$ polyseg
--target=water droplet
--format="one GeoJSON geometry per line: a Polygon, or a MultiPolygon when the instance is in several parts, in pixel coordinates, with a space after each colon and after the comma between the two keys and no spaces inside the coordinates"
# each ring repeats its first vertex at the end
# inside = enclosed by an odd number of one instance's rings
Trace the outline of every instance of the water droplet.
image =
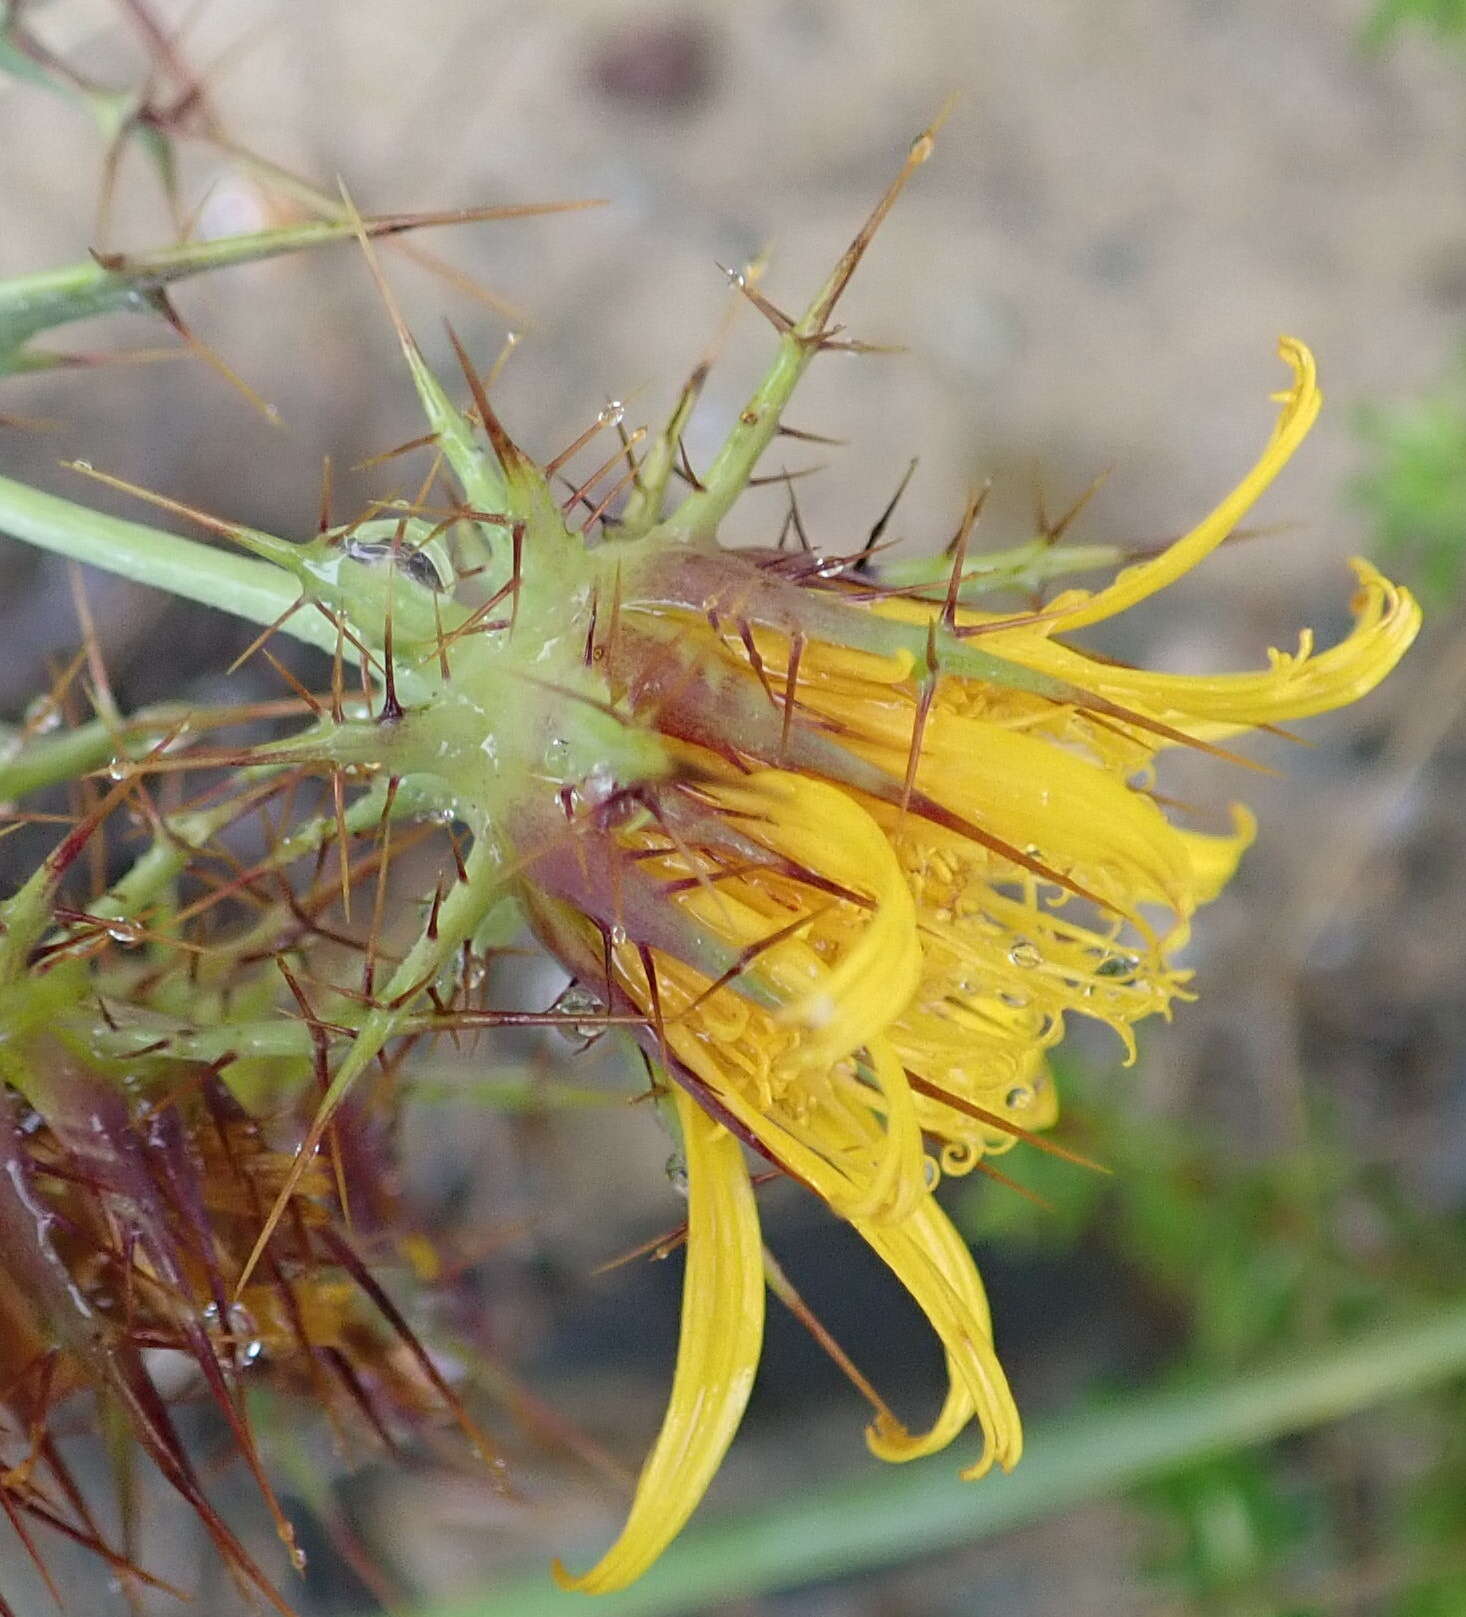
{"type": "Polygon", "coordinates": [[[615,946],[621,946],[626,944],[628,940],[628,934],[623,926],[617,924],[610,927],[610,941],[615,946]]]}
{"type": "Polygon", "coordinates": [[[602,999],[585,985],[573,980],[550,1006],[551,1013],[567,1019],[556,1025],[556,1031],[573,1042],[590,1041],[605,1030],[594,1018],[604,1015],[606,1007],[602,999]],[[587,1017],[586,1022],[572,1020],[577,1017],[587,1017]]]}
{"type": "Polygon", "coordinates": [[[625,416],[625,405],[621,400],[613,399],[608,402],[598,415],[598,422],[603,425],[619,425],[625,416]]]}
{"type": "Polygon", "coordinates": [[[1095,968],[1095,976],[1103,978],[1122,978],[1127,977],[1136,970],[1139,964],[1138,956],[1125,954],[1116,954],[1108,957],[1095,968]]]}
{"type": "Polygon", "coordinates": [[[115,782],[120,782],[126,779],[130,772],[130,764],[128,760],[119,758],[111,761],[106,770],[107,777],[115,782]]]}
{"type": "Polygon", "coordinates": [[[667,1177],[675,1192],[683,1196],[687,1195],[689,1182],[687,1166],[679,1154],[674,1154],[668,1158],[665,1167],[667,1177]]]}
{"type": "Polygon", "coordinates": [[[108,937],[113,941],[125,947],[136,946],[141,940],[138,929],[129,923],[116,921],[107,925],[106,929],[108,937]]]}
{"type": "Polygon", "coordinates": [[[1018,938],[1009,948],[1007,958],[1012,965],[1021,969],[1033,969],[1042,963],[1042,954],[1035,944],[1026,939],[1018,938]]]}
{"type": "Polygon", "coordinates": [[[1010,1110],[1025,1110],[1033,1104],[1034,1098],[1033,1090],[1024,1086],[1016,1086],[1008,1091],[1004,1098],[1004,1104],[1010,1110]]]}
{"type": "Polygon", "coordinates": [[[1030,1003],[1029,995],[1005,991],[999,993],[997,997],[1000,1003],[1008,1008],[1019,1009],[1027,1008],[1030,1003]]]}
{"type": "Polygon", "coordinates": [[[725,268],[724,272],[731,284],[742,291],[747,288],[747,277],[743,271],[725,268]]]}
{"type": "MultiPolygon", "coordinates": [[[[425,588],[440,593],[450,588],[455,580],[451,564],[443,545],[431,537],[432,531],[425,523],[410,520],[397,524],[385,520],[369,524],[346,540],[341,552],[350,559],[367,566],[390,565],[425,588]],[[390,537],[379,538],[374,535],[385,530],[390,537]]],[[[387,508],[405,508],[401,502],[391,502],[387,508]]]]}
{"type": "Polygon", "coordinates": [[[73,463],[74,469],[83,473],[89,473],[93,471],[93,465],[89,460],[78,458],[73,463]]]}
{"type": "Polygon", "coordinates": [[[23,710],[23,728],[32,735],[43,734],[56,730],[61,725],[61,715],[58,706],[50,696],[43,695],[35,699],[23,710]]]}
{"type": "Polygon", "coordinates": [[[227,1356],[240,1368],[247,1368],[260,1360],[264,1352],[264,1344],[256,1334],[257,1327],[251,1315],[243,1305],[235,1303],[229,1305],[222,1325],[218,1305],[210,1302],[202,1312],[203,1322],[212,1334],[222,1338],[227,1356]]]}

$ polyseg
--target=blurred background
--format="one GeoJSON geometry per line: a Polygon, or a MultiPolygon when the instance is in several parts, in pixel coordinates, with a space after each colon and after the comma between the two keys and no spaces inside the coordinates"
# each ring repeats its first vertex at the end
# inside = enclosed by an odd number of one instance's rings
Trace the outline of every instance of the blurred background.
{"type": "MultiPolygon", "coordinates": [[[[658,421],[725,312],[725,266],[768,254],[763,289],[781,306],[805,300],[946,96],[960,97],[937,147],[882,232],[842,307],[851,334],[904,353],[820,360],[789,419],[851,448],[779,441],[789,471],[826,463],[797,487],[812,542],[841,552],[860,542],[914,456],[921,461],[892,531],[929,550],[947,539],[973,480],[995,479],[982,537],[1012,545],[1108,473],[1074,533],[1097,543],[1152,544],[1187,528],[1242,474],[1269,428],[1280,331],[1314,346],[1327,401],[1317,430],[1258,513],[1267,526],[1096,642],[1114,654],[1181,671],[1252,666],[1311,624],[1328,643],[1347,626],[1348,556],[1367,550],[1427,596],[1428,629],[1398,675],[1359,707],[1251,748],[1277,775],[1242,778],[1203,756],[1176,759],[1166,789],[1193,802],[1248,798],[1263,828],[1237,882],[1196,928],[1199,1002],[1143,1033],[1140,1065],[1077,1029],[1060,1058],[1068,1107],[1057,1138],[1113,1167],[1111,1178],[1026,1153],[1004,1162],[1047,1206],[990,1183],[952,1185],[948,1204],[979,1251],[1009,1372],[1032,1429],[1164,1389],[1234,1385],[1285,1353],[1326,1355],[1342,1333],[1459,1300],[1466,1268],[1465,629],[1458,568],[1466,549],[1466,21],[1460,0],[1028,0],[741,0],[740,5],[462,0],[55,1],[10,9],[75,75],[171,106],[179,206],[207,236],[305,216],[234,144],[370,211],[603,198],[604,208],[415,237],[451,274],[394,249],[384,263],[431,360],[447,375],[445,314],[483,366],[517,333],[496,397],[514,436],[547,458],[615,398],[633,425],[658,421]]],[[[338,1456],[305,1432],[290,1463],[313,1558],[301,1612],[518,1612],[494,1587],[557,1554],[583,1565],[621,1515],[615,1468],[633,1473],[660,1417],[675,1340],[681,1260],[596,1269],[678,1223],[663,1138],[644,1115],[608,1105],[556,1111],[459,1081],[446,1066],[407,1120],[406,1192],[456,1243],[445,1325],[512,1457],[515,1503],[427,1443],[407,1464],[338,1456]],[[514,1389],[529,1389],[574,1430],[551,1439],[514,1389]]],[[[657,1607],[752,1617],[949,1617],[969,1613],[1466,1614],[1466,1396],[1452,1387],[1400,1398],[1272,1445],[1216,1452],[1006,1535],[903,1555],[732,1601],[657,1607]]],[[[105,364],[0,380],[0,462],[7,474],[136,515],[56,464],[73,456],[225,517],[287,535],[312,532],[326,454],[344,511],[407,473],[345,469],[422,430],[387,321],[357,251],[341,247],[180,285],[185,321],[279,415],[278,425],[206,363],[105,364]]],[[[109,179],[108,136],[87,98],[0,74],[0,277],[174,240],[177,229],[147,141],[126,140],[109,179]]],[[[776,1313],[748,1422],[699,1520],[809,1497],[868,1472],[861,1403],[795,1320],[776,1313]]],[[[770,1241],[823,1323],[913,1420],[938,1397],[939,1354],[901,1293],[822,1211],[785,1186],[769,1195],[770,1241]]],[[[213,695],[251,631],[100,576],[90,597],[123,705],[213,695]]],[[[63,565],[0,546],[0,715],[15,720],[78,635],[63,565]]],[[[771,349],[768,329],[742,311],[686,441],[693,466],[706,459],[771,349]]],[[[121,316],[49,339],[90,356],[168,341],[158,324],[121,316]]],[[[769,488],[742,501],[725,538],[771,543],[786,496],[769,488]]],[[[192,1567],[205,1610],[227,1612],[235,1596],[192,1567]]],[[[526,964],[522,992],[547,1004],[563,984],[526,964]]],[[[228,688],[276,695],[267,667],[228,688]]],[[[594,1091],[598,1055],[565,1073],[594,1091]]]]}

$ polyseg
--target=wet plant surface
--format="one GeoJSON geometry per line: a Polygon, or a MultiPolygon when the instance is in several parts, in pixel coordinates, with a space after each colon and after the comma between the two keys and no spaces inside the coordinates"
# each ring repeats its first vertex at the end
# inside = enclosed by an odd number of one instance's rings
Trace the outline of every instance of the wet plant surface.
{"type": "MultiPolygon", "coordinates": [[[[412,747],[414,705],[448,709],[420,683],[525,607],[526,528],[480,524],[471,555],[425,482],[430,445],[360,472],[346,468],[424,432],[353,246],[237,279],[148,287],[152,320],[52,333],[194,347],[194,360],[0,381],[6,471],[135,519],[142,508],[53,465],[58,453],[212,516],[304,543],[323,595],[313,652],[289,640],[290,624],[227,677],[256,630],[11,548],[7,662],[26,765],[104,715],[74,786],[41,781],[3,845],[11,890],[78,826],[37,944],[56,998],[9,1010],[7,1048],[47,1083],[14,1106],[5,1133],[7,1249],[28,1254],[20,1295],[0,1298],[2,1377],[18,1409],[56,1410],[8,1477],[6,1507],[35,1557],[88,1610],[99,1556],[134,1600],[169,1608],[127,1571],[186,1583],[209,1610],[277,1585],[303,1611],[428,1602],[612,1533],[655,1426],[678,1320],[683,1216],[664,1162],[674,1145],[626,1105],[616,995],[588,989],[616,942],[533,917],[580,984],[526,955],[519,929],[482,915],[437,972],[420,1026],[393,1029],[411,1047],[332,1115],[313,1108],[362,1018],[428,971],[414,941],[474,875],[460,796],[414,801],[366,752],[295,762],[224,788],[305,724],[412,747]],[[120,1421],[154,1454],[138,1472],[137,1532],[108,1479],[120,1421]],[[105,900],[151,840],[161,897],[118,912],[105,900]],[[68,1377],[108,1387],[114,1425],[92,1438],[68,1377]],[[60,1275],[82,1286],[88,1321],[60,1358],[39,1350],[73,1312],[60,1275]],[[347,634],[368,592],[396,644],[375,648],[347,634]],[[322,1118],[323,1154],[292,1184],[302,1133],[322,1118]],[[275,1504],[310,1563],[303,1583],[270,1522],[275,1504]],[[208,1500],[204,1538],[161,1494],[208,1500]]],[[[1335,398],[1375,401],[1352,515],[1348,410],[1265,517],[1308,515],[1303,535],[1261,535],[1216,562],[1220,605],[1180,604],[1100,643],[1143,665],[1193,670],[1251,664],[1304,618],[1341,637],[1340,532],[1378,520],[1396,567],[1437,601],[1419,648],[1359,715],[1250,749],[1284,779],[1241,777],[1224,759],[1171,759],[1167,794],[1192,803],[1246,796],[1267,832],[1187,952],[1202,991],[1169,1028],[1147,1026],[1139,1071],[1118,1071],[1114,1043],[1065,1046],[1058,1144],[1110,1176],[1025,1146],[1003,1158],[1011,1184],[962,1182],[943,1198],[979,1248],[1004,1358],[1028,1414],[1106,1407],[1157,1385],[1216,1386],[1460,1295],[1460,863],[1452,811],[1466,670],[1452,597],[1461,512],[1439,467],[1460,435],[1451,383],[1450,172],[1460,83],[1406,31],[1393,58],[1363,55],[1346,13],[1304,25],[1239,8],[1225,22],[1128,9],[1105,34],[1055,6],[1039,24],[986,19],[998,106],[1019,106],[1026,74],[1100,115],[1118,172],[1130,138],[1103,122],[1117,86],[1146,77],[1137,39],[1199,85],[1211,71],[1252,109],[1245,137],[1218,114],[1204,140],[1157,108],[1126,185],[1069,177],[1069,119],[928,166],[849,293],[847,332],[913,346],[909,356],[825,354],[738,511],[739,538],[764,554],[758,575],[692,579],[687,565],[647,592],[662,610],[729,597],[719,633],[782,733],[788,633],[781,648],[739,616],[748,590],[821,597],[856,588],[855,554],[916,454],[920,471],[876,538],[876,573],[904,587],[911,558],[951,540],[967,484],[997,476],[967,560],[1061,531],[1012,558],[1015,616],[1065,587],[1027,569],[1055,548],[1093,546],[1112,569],[1207,507],[1246,454],[1232,420],[1253,395],[1260,343],[1285,321],[1322,349],[1335,398]],[[1272,142],[1330,198],[1299,247],[1268,213],[1296,218],[1297,198],[1258,188],[1272,142]],[[1395,259],[1366,265],[1359,228],[1396,174],[1416,176],[1420,197],[1391,196],[1395,259]],[[1210,205],[1166,195],[1165,174],[1241,162],[1249,177],[1210,205]],[[1234,316],[1197,266],[1220,242],[1245,293],[1234,316]],[[1062,520],[1095,470],[1118,469],[1070,525],[1062,520]],[[1321,254],[1332,290],[1304,305],[1321,254]]],[[[553,467],[574,528],[626,516],[671,378],[683,374],[727,293],[710,261],[747,264],[774,233],[698,406],[663,443],[677,497],[704,491],[785,295],[816,282],[951,77],[925,23],[894,30],[861,7],[770,7],[735,22],[695,9],[625,23],[570,15],[504,30],[500,107],[477,110],[464,89],[452,163],[413,158],[412,121],[389,95],[326,126],[287,118],[277,148],[254,107],[211,80],[200,90],[135,8],[11,8],[10,21],[64,45],[122,146],[113,202],[93,218],[102,146],[65,97],[40,121],[54,145],[9,177],[66,174],[67,213],[29,182],[35,246],[3,249],[14,272],[169,239],[151,173],[164,141],[188,152],[184,212],[204,202],[235,228],[292,228],[333,207],[355,234],[354,202],[282,192],[226,136],[416,203],[611,195],[612,207],[572,219],[484,226],[441,248],[538,318],[493,381],[512,430],[553,467]],[[735,134],[753,84],[794,82],[794,61],[821,63],[826,92],[806,92],[756,142],[735,134]],[[573,64],[563,130],[524,110],[551,63],[573,64]],[[141,116],[96,94],[152,64],[141,116]],[[484,185],[479,127],[521,130],[484,185]]],[[[1282,1446],[1195,1458],[1121,1502],[924,1563],[738,1609],[956,1612],[998,1601],[1019,1609],[1449,1612],[1460,1596],[1459,1394],[1449,1391],[1321,1428],[1282,1446]]],[[[942,1362],[916,1307],[796,1185],[756,1184],[792,1311],[772,1306],[760,1383],[710,1512],[860,1473],[859,1399],[797,1316],[816,1320],[903,1411],[935,1408],[942,1362]]],[[[606,575],[589,583],[573,658],[540,686],[481,687],[479,712],[521,711],[514,733],[574,812],[605,790],[548,728],[566,670],[635,644],[607,629],[631,596],[606,575]]],[[[490,312],[412,258],[438,258],[439,237],[378,248],[434,366],[454,376],[452,346],[435,335],[449,302],[468,359],[453,394],[467,403],[522,315],[490,312]]],[[[616,676],[687,744],[762,722],[655,647],[616,676]]],[[[608,865],[560,853],[533,873],[554,903],[604,910],[608,865]]],[[[383,37],[321,8],[346,87],[383,37]]],[[[444,42],[403,77],[403,105],[457,86],[444,42]]],[[[42,1609],[41,1575],[21,1566],[0,1589],[18,1610],[42,1609]]],[[[664,836],[707,838],[705,781],[664,836]]],[[[24,83],[4,91],[6,128],[38,127],[24,83]]],[[[545,611],[558,622],[581,584],[558,581],[545,611]]],[[[753,849],[722,836],[719,880],[753,849]]],[[[1101,960],[1092,982],[1105,994],[1130,986],[1101,960]]],[[[653,990],[645,966],[620,967],[625,989],[653,990]]],[[[265,53],[308,48],[272,27],[265,53]]]]}

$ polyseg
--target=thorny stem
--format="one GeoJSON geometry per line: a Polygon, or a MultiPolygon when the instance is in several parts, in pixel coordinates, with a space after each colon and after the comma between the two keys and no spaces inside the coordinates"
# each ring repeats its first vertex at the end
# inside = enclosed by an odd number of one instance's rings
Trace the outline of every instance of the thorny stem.
{"type": "MultiPolygon", "coordinates": [[[[689,494],[663,526],[668,534],[690,540],[709,537],[744,490],[759,459],[780,428],[783,411],[814,355],[826,347],[853,346],[835,342],[829,319],[872,238],[914,171],[930,156],[941,117],[912,143],[905,164],[804,314],[784,331],[772,366],[744,408],[703,479],[704,487],[689,494]]],[[[776,324],[787,324],[786,319],[753,292],[755,303],[776,324]]],[[[734,284],[744,288],[744,277],[738,276],[734,284]]]]}
{"type": "MultiPolygon", "coordinates": [[[[105,895],[90,906],[91,913],[105,919],[136,917],[173,880],[211,839],[240,813],[231,800],[213,810],[173,815],[164,820],[164,833],[105,895]]],[[[348,835],[369,831],[380,819],[385,792],[376,786],[347,809],[342,823],[328,815],[308,820],[278,842],[256,868],[260,873],[283,868],[335,836],[343,822],[348,835]]]]}
{"type": "Polygon", "coordinates": [[[113,757],[138,758],[192,717],[192,710],[182,703],[168,703],[139,712],[116,728],[98,718],[57,734],[40,736],[23,742],[13,754],[0,763],[0,803],[9,802],[33,792],[81,777],[106,765],[113,757]]]}
{"type": "Polygon", "coordinates": [[[21,742],[14,753],[0,761],[0,804],[99,770],[114,759],[141,759],[167,738],[185,733],[192,737],[213,729],[238,725],[301,707],[298,703],[267,704],[265,708],[238,705],[193,707],[173,701],[151,706],[116,722],[95,719],[59,733],[37,736],[21,742]]]}
{"type": "Polygon", "coordinates": [[[137,255],[100,255],[79,264],[0,281],[0,375],[26,357],[21,348],[32,336],[60,325],[115,311],[162,312],[169,317],[164,288],[174,282],[215,270],[352,240],[358,233],[380,238],[428,226],[503,219],[568,211],[595,205],[587,201],[509,206],[331,221],[318,220],[283,228],[201,242],[189,242],[137,255]]]}
{"type": "MultiPolygon", "coordinates": [[[[0,475],[0,530],[19,540],[261,625],[271,625],[292,607],[300,592],[293,579],[276,566],[96,511],[0,475]]],[[[336,632],[318,613],[298,612],[279,631],[329,653],[336,648],[336,632]]]]}
{"type": "MultiPolygon", "coordinates": [[[[1002,587],[1032,592],[1051,580],[1092,571],[1112,569],[1127,559],[1123,547],[1112,545],[1053,545],[1041,536],[1018,546],[972,554],[963,571],[963,579],[956,598],[966,604],[1002,587]]],[[[881,561],[880,574],[881,585],[904,587],[945,587],[951,572],[950,560],[941,554],[881,561]]]]}
{"type": "Polygon", "coordinates": [[[663,530],[689,540],[711,536],[744,490],[762,453],[775,436],[783,410],[819,346],[795,330],[781,338],[774,363],[742,411],[739,420],[703,477],[704,487],[690,494],[667,520],[663,530]]]}
{"type": "MultiPolygon", "coordinates": [[[[399,309],[371,244],[364,220],[343,188],[342,196],[348,227],[355,233],[394,328],[422,408],[439,449],[456,476],[470,504],[483,511],[499,512],[505,504],[509,493],[502,468],[476,441],[471,424],[453,403],[426,362],[399,309]]],[[[487,537],[491,554],[501,563],[507,551],[505,534],[495,535],[491,529],[487,537]]]]}

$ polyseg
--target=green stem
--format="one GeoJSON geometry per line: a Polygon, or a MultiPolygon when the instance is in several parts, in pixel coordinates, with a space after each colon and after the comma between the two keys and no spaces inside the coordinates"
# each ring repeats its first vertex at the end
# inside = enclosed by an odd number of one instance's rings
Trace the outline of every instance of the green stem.
{"type": "MultiPolygon", "coordinates": [[[[248,704],[190,706],[178,701],[144,707],[116,722],[98,718],[56,734],[36,736],[22,742],[13,754],[0,760],[0,803],[10,802],[27,794],[95,773],[117,758],[141,760],[172,733],[185,734],[192,740],[207,732],[241,725],[272,715],[248,704]]],[[[360,706],[353,700],[346,709],[353,716],[359,716],[360,706]]]]}
{"type": "MultiPolygon", "coordinates": [[[[749,482],[757,462],[778,431],[783,412],[813,356],[829,344],[836,334],[830,323],[834,310],[875,234],[915,170],[927,159],[931,150],[935,124],[914,141],[903,166],[801,317],[782,331],[774,361],[735,423],[703,478],[703,486],[688,496],[662,526],[670,537],[696,539],[711,536],[749,482]]],[[[753,291],[749,295],[777,325],[785,320],[753,291]]],[[[747,290],[745,277],[734,277],[739,289],[747,290]]]]}
{"type": "Polygon", "coordinates": [[[0,283],[0,354],[11,354],[33,335],[62,324],[117,311],[148,312],[148,299],[170,283],[215,270],[352,239],[350,226],[316,222],[287,228],[173,246],[106,262],[96,258],[54,269],[9,278],[0,283]]]}
{"type": "Polygon", "coordinates": [[[424,226],[485,221],[577,209],[586,203],[549,203],[358,219],[354,213],[330,220],[314,220],[279,228],[203,241],[189,241],[140,253],[92,258],[83,262],[0,281],[0,375],[16,361],[22,344],[41,332],[66,323],[118,311],[159,312],[163,289],[181,280],[235,266],[355,240],[359,234],[368,238],[392,236],[424,226]]]}
{"type": "Polygon", "coordinates": [[[193,711],[184,704],[172,703],[151,708],[128,718],[120,730],[115,730],[98,718],[56,735],[38,737],[24,743],[14,755],[0,763],[0,802],[7,802],[52,785],[56,785],[99,770],[116,757],[140,758],[177,726],[190,719],[193,711]]]}
{"type": "MultiPolygon", "coordinates": [[[[1051,580],[1080,573],[1112,569],[1126,560],[1125,551],[1114,545],[1052,545],[1041,537],[1003,550],[977,553],[966,558],[959,598],[972,603],[991,591],[1003,589],[1034,589],[1051,580]]],[[[881,584],[945,589],[951,574],[952,559],[940,554],[883,561],[878,570],[881,584]]]]}
{"type": "Polygon", "coordinates": [[[777,432],[784,410],[818,348],[802,322],[781,338],[774,362],[744,408],[702,480],[704,486],[685,498],[665,524],[668,531],[689,539],[711,535],[747,486],[759,459],[777,432]]]}
{"type": "MultiPolygon", "coordinates": [[[[264,626],[276,621],[301,595],[297,580],[277,566],[102,513],[0,476],[0,531],[30,544],[264,626]]],[[[335,650],[336,630],[318,613],[303,609],[282,626],[281,632],[328,652],[335,650]]]]}
{"type": "MultiPolygon", "coordinates": [[[[969,1487],[957,1481],[950,1463],[924,1462],[831,1483],[690,1531],[637,1585],[594,1601],[594,1617],[664,1617],[918,1557],[982,1539],[1117,1494],[1198,1458],[1295,1433],[1466,1373],[1466,1303],[1457,1303],[1421,1320],[1387,1325],[1345,1344],[1258,1370],[1238,1380],[1153,1393],[1039,1428],[1016,1472],[969,1487]]],[[[469,1599],[424,1609],[417,1617],[570,1617],[593,1610],[583,1598],[558,1592],[543,1571],[469,1599]]]]}

